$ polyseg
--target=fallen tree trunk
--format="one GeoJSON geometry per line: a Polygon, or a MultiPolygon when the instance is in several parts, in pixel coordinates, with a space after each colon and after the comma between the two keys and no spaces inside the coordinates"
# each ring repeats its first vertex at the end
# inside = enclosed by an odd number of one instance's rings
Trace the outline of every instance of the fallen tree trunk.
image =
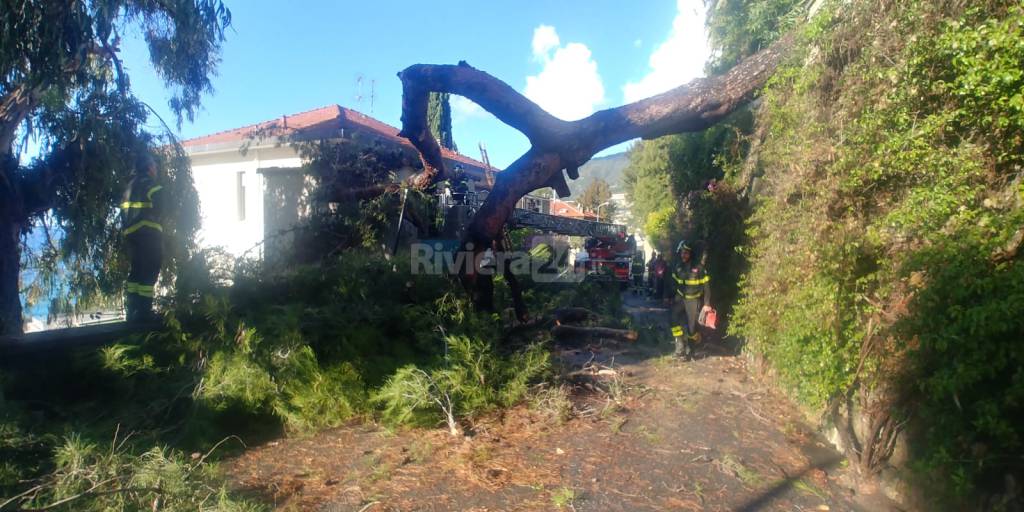
{"type": "Polygon", "coordinates": [[[564,325],[556,325],[551,330],[552,335],[557,339],[588,338],[603,338],[612,339],[620,341],[633,342],[637,341],[638,337],[637,331],[599,327],[591,327],[564,325]]]}
{"type": "MultiPolygon", "coordinates": [[[[419,152],[425,170],[413,179],[416,186],[425,188],[449,177],[438,143],[430,132],[427,116],[428,99],[431,92],[459,94],[473,101],[505,123],[523,133],[530,140],[531,148],[497,176],[493,189],[468,226],[462,248],[479,253],[490,247],[501,232],[519,199],[536,188],[551,187],[562,197],[570,195],[566,178],[577,179],[579,167],[605,148],[637,138],[648,139],[674,133],[702,130],[717,122],[748,101],[765,84],[795,38],[790,33],[769,47],[746,59],[723,75],[698,79],[659,95],[615,108],[599,111],[586,118],[571,122],[556,118],[504,82],[463,62],[456,65],[413,65],[398,73],[403,85],[402,129],[399,135],[408,139],[419,152]]],[[[491,306],[489,276],[477,280],[475,269],[463,276],[463,282],[474,291],[478,305],[491,306]]]]}

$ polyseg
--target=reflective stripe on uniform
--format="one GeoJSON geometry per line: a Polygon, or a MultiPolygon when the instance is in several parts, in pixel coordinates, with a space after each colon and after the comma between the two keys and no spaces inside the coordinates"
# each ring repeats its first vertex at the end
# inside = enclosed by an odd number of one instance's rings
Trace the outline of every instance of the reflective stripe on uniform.
{"type": "Polygon", "coordinates": [[[697,299],[701,297],[703,292],[698,292],[694,294],[682,294],[685,299],[697,299]]]}
{"type": "Polygon", "coordinates": [[[124,234],[129,234],[133,233],[137,231],[143,227],[149,227],[157,230],[161,232],[163,231],[162,226],[158,223],[152,221],[146,220],[142,220],[124,230],[124,234]]]}
{"type": "Polygon", "coordinates": [[[144,285],[140,283],[132,282],[126,282],[126,294],[132,294],[150,298],[154,297],[154,293],[155,287],[152,285],[144,285]]]}
{"type": "Polygon", "coordinates": [[[673,336],[678,337],[683,336],[684,331],[682,327],[680,326],[672,326],[671,330],[673,336]]]}
{"type": "Polygon", "coordinates": [[[121,209],[135,209],[152,208],[152,203],[143,201],[126,201],[121,204],[121,209]]]}
{"type": "Polygon", "coordinates": [[[161,185],[156,185],[149,189],[147,193],[147,199],[152,200],[152,195],[163,188],[161,185]]]}
{"type": "Polygon", "coordinates": [[[700,285],[708,283],[710,280],[709,276],[706,276],[700,279],[688,279],[684,280],[684,284],[692,286],[700,285]]]}

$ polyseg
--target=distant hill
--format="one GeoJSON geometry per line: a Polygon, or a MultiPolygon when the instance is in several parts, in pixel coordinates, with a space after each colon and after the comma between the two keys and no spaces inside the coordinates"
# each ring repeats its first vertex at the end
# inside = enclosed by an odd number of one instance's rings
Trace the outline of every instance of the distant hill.
{"type": "Polygon", "coordinates": [[[622,181],[623,173],[629,162],[627,152],[623,152],[607,156],[591,159],[579,169],[580,178],[576,180],[567,180],[574,199],[593,181],[598,178],[604,179],[609,185],[612,193],[624,192],[622,181]]]}

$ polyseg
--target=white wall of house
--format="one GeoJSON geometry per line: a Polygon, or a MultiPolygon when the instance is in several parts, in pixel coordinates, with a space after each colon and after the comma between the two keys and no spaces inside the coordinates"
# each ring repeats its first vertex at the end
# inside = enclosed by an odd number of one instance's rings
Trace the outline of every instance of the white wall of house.
{"type": "Polygon", "coordinates": [[[198,243],[203,247],[221,247],[236,257],[243,256],[258,258],[262,256],[262,247],[257,246],[263,241],[265,232],[264,211],[265,177],[257,171],[268,168],[301,168],[301,159],[291,147],[249,147],[244,155],[238,148],[207,150],[190,150],[193,180],[199,197],[202,223],[198,236],[198,243]]]}

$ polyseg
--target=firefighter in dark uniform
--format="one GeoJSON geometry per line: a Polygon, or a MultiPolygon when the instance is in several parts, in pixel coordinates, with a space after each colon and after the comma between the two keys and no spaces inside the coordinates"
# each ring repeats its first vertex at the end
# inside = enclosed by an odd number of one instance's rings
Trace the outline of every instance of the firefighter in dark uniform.
{"type": "Polygon", "coordinates": [[[678,259],[671,271],[671,284],[675,291],[671,296],[672,306],[672,330],[675,346],[675,356],[687,360],[693,357],[696,344],[700,343],[700,334],[697,328],[698,316],[702,309],[710,309],[710,277],[703,266],[693,258],[693,249],[683,240],[676,248],[678,259]]]}
{"type": "Polygon", "coordinates": [[[143,154],[138,157],[134,174],[124,195],[124,200],[121,205],[123,216],[123,232],[125,236],[130,264],[130,270],[126,287],[126,314],[128,322],[140,322],[154,320],[155,316],[152,309],[154,289],[162,264],[162,237],[163,227],[161,223],[164,199],[163,187],[157,183],[157,166],[149,154],[143,154]]]}

